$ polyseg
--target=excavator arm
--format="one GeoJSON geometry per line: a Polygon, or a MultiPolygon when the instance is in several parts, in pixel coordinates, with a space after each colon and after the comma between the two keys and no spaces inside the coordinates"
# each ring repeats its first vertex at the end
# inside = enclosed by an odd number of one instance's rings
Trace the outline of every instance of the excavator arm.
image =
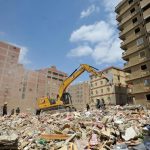
{"type": "Polygon", "coordinates": [[[109,79],[101,72],[97,72],[98,69],[95,68],[86,64],[81,64],[69,77],[64,80],[60,86],[58,95],[57,100],[60,101],[62,100],[62,97],[65,92],[66,88],[78,77],[85,71],[89,72],[90,73],[95,76],[98,76],[105,79],[109,82],[109,79]]]}

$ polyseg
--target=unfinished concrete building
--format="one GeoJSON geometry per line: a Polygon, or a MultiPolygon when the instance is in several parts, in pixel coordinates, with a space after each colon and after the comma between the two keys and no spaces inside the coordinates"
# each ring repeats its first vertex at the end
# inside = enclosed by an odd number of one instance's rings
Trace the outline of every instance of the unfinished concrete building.
{"type": "Polygon", "coordinates": [[[95,104],[97,103],[97,99],[104,100],[106,104],[120,105],[124,105],[124,104],[128,103],[127,94],[127,86],[125,80],[126,73],[121,69],[119,68],[114,67],[110,67],[103,70],[101,71],[108,76],[111,79],[109,84],[106,79],[101,79],[100,77],[96,76],[90,76],[91,90],[91,103],[95,104]]]}
{"type": "Polygon", "coordinates": [[[72,102],[74,107],[78,110],[84,110],[82,109],[86,108],[86,104],[90,102],[90,83],[89,81],[85,81],[77,84],[71,85],[70,85],[68,89],[68,91],[70,94],[72,98],[72,102]]]}
{"type": "Polygon", "coordinates": [[[134,100],[135,98],[135,103],[138,104],[143,104],[148,105],[150,101],[150,0],[123,0],[116,6],[116,10],[115,10],[117,14],[116,18],[119,23],[118,24],[118,28],[120,31],[119,35],[120,39],[124,42],[121,43],[121,47],[124,51],[122,55],[122,57],[126,62],[124,65],[124,70],[127,72],[131,73],[131,74],[127,76],[126,80],[128,84],[132,85],[132,95],[134,100]]]}

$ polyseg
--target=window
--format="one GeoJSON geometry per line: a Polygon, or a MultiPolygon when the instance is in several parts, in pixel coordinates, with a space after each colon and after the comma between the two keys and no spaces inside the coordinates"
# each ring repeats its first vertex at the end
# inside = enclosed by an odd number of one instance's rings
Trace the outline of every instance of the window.
{"type": "Polygon", "coordinates": [[[140,32],[140,28],[136,28],[135,30],[135,34],[138,34],[136,33],[140,32]]]}
{"type": "Polygon", "coordinates": [[[25,98],[25,94],[23,92],[22,97],[23,100],[25,98]]]}
{"type": "Polygon", "coordinates": [[[149,86],[150,84],[150,79],[145,79],[144,81],[144,85],[147,86],[149,86]]]}
{"type": "Polygon", "coordinates": [[[110,90],[110,88],[107,88],[108,93],[110,90]]]}
{"type": "Polygon", "coordinates": [[[118,81],[120,81],[120,75],[116,76],[118,77],[118,81]]]}
{"type": "Polygon", "coordinates": [[[103,84],[103,81],[100,81],[101,85],[103,84]]]}
{"type": "Polygon", "coordinates": [[[128,0],[128,2],[130,5],[133,1],[134,0],[128,0]]]}
{"type": "Polygon", "coordinates": [[[146,96],[147,100],[150,100],[150,94],[147,94],[146,96]]]}
{"type": "Polygon", "coordinates": [[[93,87],[93,84],[91,82],[91,87],[93,87]]]}
{"type": "Polygon", "coordinates": [[[137,18],[133,18],[135,19],[132,19],[133,24],[137,22],[137,18]]]}
{"type": "Polygon", "coordinates": [[[140,45],[143,44],[144,40],[143,42],[143,38],[140,38],[136,40],[137,47],[138,46],[140,45]]]}
{"type": "Polygon", "coordinates": [[[141,68],[141,70],[146,70],[147,68],[147,66],[146,65],[142,65],[141,68]]]}
{"type": "Polygon", "coordinates": [[[101,93],[103,93],[103,89],[101,89],[101,93]]]}
{"type": "Polygon", "coordinates": [[[140,58],[146,57],[145,56],[145,51],[143,51],[139,53],[140,58]]]}
{"type": "Polygon", "coordinates": [[[96,89],[96,94],[98,94],[98,91],[96,89]]]}
{"type": "Polygon", "coordinates": [[[133,8],[129,11],[132,13],[135,12],[135,8],[133,8]]]}
{"type": "Polygon", "coordinates": [[[96,81],[95,86],[97,86],[97,82],[96,81]]]}

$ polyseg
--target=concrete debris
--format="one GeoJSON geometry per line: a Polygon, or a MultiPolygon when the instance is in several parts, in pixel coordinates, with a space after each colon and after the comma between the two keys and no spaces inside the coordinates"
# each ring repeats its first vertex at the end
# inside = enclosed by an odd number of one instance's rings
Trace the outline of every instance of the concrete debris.
{"type": "Polygon", "coordinates": [[[95,150],[118,150],[147,149],[150,145],[150,110],[147,110],[141,106],[123,106],[125,107],[117,106],[112,106],[102,110],[98,110],[94,109],[89,111],[75,112],[43,112],[40,116],[24,114],[0,117],[0,149],[37,150],[95,150]]]}

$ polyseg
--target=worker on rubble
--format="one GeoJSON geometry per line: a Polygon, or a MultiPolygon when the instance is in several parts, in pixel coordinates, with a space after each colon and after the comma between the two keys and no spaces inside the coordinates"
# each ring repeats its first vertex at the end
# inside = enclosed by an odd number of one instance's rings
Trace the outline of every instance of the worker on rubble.
{"type": "Polygon", "coordinates": [[[16,110],[16,114],[17,116],[20,112],[20,108],[18,106],[16,110]]]}
{"type": "Polygon", "coordinates": [[[3,106],[3,116],[6,115],[7,115],[7,102],[5,102],[3,106]]]}
{"type": "Polygon", "coordinates": [[[36,115],[39,116],[41,112],[41,109],[36,109],[36,115]]]}
{"type": "Polygon", "coordinates": [[[87,102],[86,106],[87,112],[90,108],[90,107],[88,103],[87,102]]]}
{"type": "Polygon", "coordinates": [[[96,108],[99,109],[100,109],[100,99],[97,99],[97,101],[96,108]]]}
{"type": "Polygon", "coordinates": [[[103,98],[101,100],[101,108],[104,109],[105,109],[105,102],[103,98]]]}

